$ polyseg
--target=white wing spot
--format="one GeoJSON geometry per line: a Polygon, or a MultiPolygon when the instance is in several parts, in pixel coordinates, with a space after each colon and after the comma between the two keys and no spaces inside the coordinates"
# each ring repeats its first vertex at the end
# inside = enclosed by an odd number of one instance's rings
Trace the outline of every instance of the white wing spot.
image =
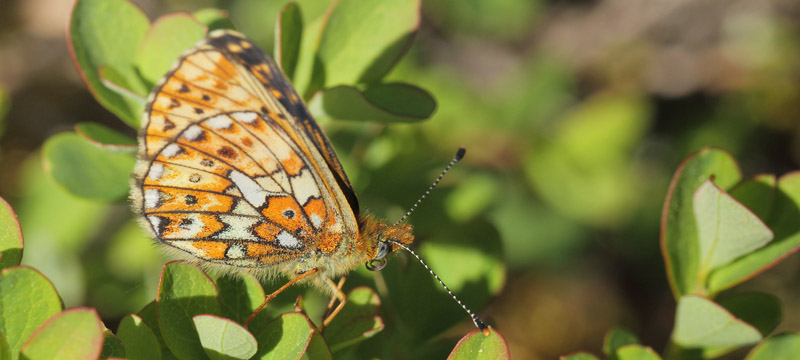
{"type": "Polygon", "coordinates": [[[158,206],[161,196],[159,189],[149,188],[144,191],[144,203],[146,209],[152,209],[158,206]]]}
{"type": "Polygon", "coordinates": [[[315,228],[319,229],[322,224],[322,218],[317,214],[311,214],[310,219],[312,223],[312,224],[315,228]]]}
{"type": "Polygon", "coordinates": [[[160,236],[159,229],[160,224],[162,220],[160,217],[156,216],[148,216],[147,218],[153,228],[153,230],[157,236],[160,236]]]}
{"type": "Polygon", "coordinates": [[[255,180],[238,171],[231,171],[230,175],[230,179],[240,191],[247,202],[257,208],[261,207],[266,202],[267,192],[263,190],[255,180]]]}
{"type": "Polygon", "coordinates": [[[163,149],[161,154],[168,158],[171,158],[178,154],[182,151],[181,147],[173,143],[172,143],[163,149]]]}
{"type": "Polygon", "coordinates": [[[239,113],[234,113],[231,115],[235,120],[246,123],[250,124],[256,121],[258,117],[256,113],[250,112],[237,112],[239,113]]]}
{"type": "Polygon", "coordinates": [[[206,120],[209,126],[215,129],[230,129],[233,123],[231,119],[224,115],[218,115],[206,120]]]}
{"type": "Polygon", "coordinates": [[[306,204],[311,197],[320,197],[319,187],[308,169],[303,169],[299,175],[290,178],[295,197],[300,204],[306,204]]]}
{"type": "Polygon", "coordinates": [[[245,249],[243,245],[239,244],[232,244],[227,250],[225,257],[231,259],[236,259],[241,258],[245,256],[245,249]]]}
{"type": "Polygon", "coordinates": [[[192,125],[185,130],[182,137],[190,141],[194,141],[198,140],[203,133],[203,129],[198,126],[194,125],[192,125]]]}
{"type": "Polygon", "coordinates": [[[162,164],[158,163],[153,163],[150,168],[149,172],[148,173],[148,177],[152,180],[156,181],[160,179],[164,172],[164,167],[162,164]]]}
{"type": "Polygon", "coordinates": [[[287,248],[293,249],[300,248],[300,243],[298,239],[286,231],[284,230],[279,233],[276,237],[279,243],[282,247],[287,248]]]}

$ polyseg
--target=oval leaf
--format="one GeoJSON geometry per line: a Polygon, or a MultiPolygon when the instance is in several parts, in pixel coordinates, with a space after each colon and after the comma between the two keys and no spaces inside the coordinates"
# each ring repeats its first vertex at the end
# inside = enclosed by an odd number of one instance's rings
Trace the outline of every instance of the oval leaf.
{"type": "Polygon", "coordinates": [[[794,172],[785,175],[778,180],[776,186],[771,186],[774,182],[768,177],[760,177],[737,188],[732,194],[745,205],[752,209],[764,220],[774,233],[774,239],[765,246],[711,273],[708,280],[708,287],[714,293],[724,290],[744,281],[773,266],[788,256],[800,249],[800,224],[797,220],[800,216],[800,172],[794,172]]]}
{"type": "Polygon", "coordinates": [[[52,283],[36,270],[25,266],[3,269],[0,273],[0,333],[5,334],[12,355],[12,359],[16,359],[25,340],[44,322],[53,315],[61,311],[62,307],[60,299],[52,283]]]}
{"type": "Polygon", "coordinates": [[[300,8],[295,2],[290,2],[285,5],[279,13],[275,36],[275,48],[274,52],[276,61],[283,71],[287,78],[293,79],[299,56],[304,24],[300,8]]]}
{"type": "Polygon", "coordinates": [[[448,360],[494,359],[510,359],[508,345],[505,338],[498,332],[490,326],[488,336],[483,334],[480,330],[474,330],[469,333],[460,340],[448,357],[448,360]]]}
{"type": "Polygon", "coordinates": [[[423,89],[405,84],[380,84],[381,89],[373,93],[369,99],[366,94],[369,89],[363,93],[355,87],[342,85],[320,91],[309,101],[309,107],[314,116],[319,117],[329,116],[336,119],[358,121],[372,121],[384,123],[413,122],[425,120],[430,117],[435,109],[435,101],[432,96],[423,89]]]}
{"type": "Polygon", "coordinates": [[[800,334],[792,332],[793,333],[782,333],[771,337],[762,342],[751,351],[746,358],[746,360],[762,360],[785,359],[790,359],[796,357],[800,352],[800,334]]]}
{"type": "Polygon", "coordinates": [[[257,347],[256,339],[242,326],[231,320],[212,315],[197,315],[193,319],[201,343],[207,355],[213,360],[231,360],[240,359],[244,360],[249,359],[256,353],[257,347]]]}
{"type": "Polygon", "coordinates": [[[384,325],[382,319],[377,315],[380,304],[380,299],[376,293],[371,289],[366,287],[359,287],[352,290],[347,296],[347,302],[345,306],[325,330],[325,337],[332,351],[335,352],[364,340],[375,335],[383,329],[384,325]]]}
{"type": "Polygon", "coordinates": [[[100,356],[104,358],[126,358],[126,353],[121,340],[108,330],[107,329],[104,333],[104,340],[100,356]]]}
{"type": "Polygon", "coordinates": [[[297,359],[304,354],[311,343],[312,337],[316,331],[316,329],[309,319],[302,313],[292,312],[283,314],[277,318],[269,322],[262,321],[257,317],[251,322],[250,327],[251,332],[258,341],[258,351],[254,359],[297,359]]]}
{"type": "Polygon", "coordinates": [[[694,292],[696,288],[697,275],[700,262],[697,229],[692,204],[692,200],[695,192],[703,182],[713,177],[715,185],[724,190],[729,188],[738,182],[741,177],[740,171],[734,159],[726,152],[717,149],[705,148],[689,157],[683,162],[674,175],[669,188],[662,212],[661,227],[661,248],[666,267],[667,276],[674,296],[678,300],[682,295],[694,292]]]}
{"type": "Polygon", "coordinates": [[[700,266],[698,276],[705,285],[705,278],[709,272],[729,263],[739,257],[763,246],[773,238],[773,233],[758,217],[736,200],[707,180],[696,191],[693,198],[693,206],[698,232],[700,266]]]}
{"type": "Polygon", "coordinates": [[[637,345],[641,343],[639,339],[633,333],[626,329],[621,327],[615,327],[607,332],[604,338],[602,350],[604,354],[609,355],[615,354],[618,348],[628,345],[637,345]]]}
{"type": "Polygon", "coordinates": [[[675,327],[673,331],[672,338],[675,343],[685,348],[737,347],[754,344],[761,340],[762,336],[754,327],[736,318],[729,312],[710,300],[696,296],[683,296],[678,303],[675,318],[675,327]]]}
{"type": "Polygon", "coordinates": [[[661,360],[661,358],[652,348],[638,345],[627,345],[620,348],[616,351],[616,359],[621,360],[661,360]]]}
{"type": "Polygon", "coordinates": [[[122,153],[135,154],[137,150],[137,142],[135,138],[125,135],[102,124],[90,122],[83,122],[75,125],[75,132],[94,145],[111,152],[118,152],[122,153]]]}
{"type": "Polygon", "coordinates": [[[222,276],[217,281],[222,313],[224,317],[231,319],[243,325],[251,314],[256,311],[265,299],[265,294],[260,282],[253,275],[247,274],[242,274],[235,276],[222,276]]]}
{"type": "Polygon", "coordinates": [[[125,0],[81,0],[76,2],[71,15],[69,33],[69,47],[73,61],[87,86],[99,103],[134,128],[138,128],[141,115],[142,105],[133,100],[127,99],[104,86],[98,76],[101,66],[108,66],[117,70],[128,86],[139,94],[146,94],[149,90],[141,81],[133,67],[133,60],[150,24],[145,14],[136,6],[125,0]]]}
{"type": "Polygon", "coordinates": [[[127,196],[129,189],[128,181],[135,162],[134,157],[130,155],[112,153],[96,147],[75,133],[62,133],[49,138],[43,146],[43,160],[46,168],[53,179],[69,192],[81,197],[107,201],[121,200],[127,196]]]}
{"type": "Polygon", "coordinates": [[[180,54],[194,45],[205,36],[207,28],[188,13],[174,13],[161,17],[155,21],[143,41],[136,60],[139,71],[146,80],[153,84],[167,72],[180,54]]]}
{"type": "Polygon", "coordinates": [[[214,8],[205,8],[193,12],[192,15],[195,19],[206,26],[209,32],[218,29],[235,29],[235,27],[231,21],[228,12],[214,8]]]}
{"type": "Polygon", "coordinates": [[[19,265],[22,256],[24,244],[21,228],[16,214],[11,206],[0,196],[0,269],[9,267],[19,265]]]}
{"type": "Polygon", "coordinates": [[[161,354],[159,342],[150,327],[138,316],[134,314],[130,314],[122,319],[118,328],[116,336],[122,341],[126,357],[131,360],[161,360],[161,354]]]}
{"type": "Polygon", "coordinates": [[[26,342],[21,351],[21,357],[25,359],[61,359],[66,360],[73,359],[77,360],[94,359],[99,358],[104,342],[104,327],[95,309],[86,308],[74,308],[62,312],[51,318],[36,330],[26,342]]]}
{"type": "Polygon", "coordinates": [[[407,50],[420,23],[420,0],[366,2],[357,0],[342,0],[335,4],[329,16],[320,40],[317,56],[324,69],[326,87],[345,84],[370,83],[378,82],[397,62],[407,50]]]}
{"type": "Polygon", "coordinates": [[[199,267],[183,262],[176,261],[165,264],[163,270],[156,301],[156,306],[158,317],[158,323],[165,343],[173,354],[180,359],[198,359],[207,358],[194,324],[193,317],[202,314],[219,314],[219,305],[217,299],[217,290],[213,282],[199,267]]]}

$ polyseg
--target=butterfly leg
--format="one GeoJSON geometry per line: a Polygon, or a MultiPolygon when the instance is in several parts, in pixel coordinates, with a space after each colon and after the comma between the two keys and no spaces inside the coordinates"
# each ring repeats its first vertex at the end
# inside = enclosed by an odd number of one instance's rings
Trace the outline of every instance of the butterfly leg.
{"type": "Polygon", "coordinates": [[[296,276],[284,285],[266,297],[262,303],[250,316],[245,323],[245,326],[249,325],[249,324],[258,313],[266,307],[267,303],[289,287],[300,280],[310,275],[315,274],[319,272],[319,268],[314,268],[296,276]]]}
{"type": "MultiPolygon", "coordinates": [[[[333,307],[336,302],[339,298],[338,294],[334,294],[331,298],[325,312],[323,316],[323,319],[325,319],[332,313],[333,307]]],[[[337,285],[336,284],[337,293],[342,291],[341,290],[346,280],[346,275],[345,275],[340,278],[340,279],[337,285]]]]}
{"type": "Polygon", "coordinates": [[[347,277],[343,276],[340,280],[338,284],[329,278],[326,278],[326,282],[334,289],[335,293],[328,306],[326,313],[331,312],[324,318],[322,326],[323,329],[328,326],[335,317],[342,309],[345,305],[347,301],[347,298],[345,294],[342,290],[342,287],[347,277]],[[337,299],[339,300],[339,304],[333,311],[329,311],[337,299]]]}

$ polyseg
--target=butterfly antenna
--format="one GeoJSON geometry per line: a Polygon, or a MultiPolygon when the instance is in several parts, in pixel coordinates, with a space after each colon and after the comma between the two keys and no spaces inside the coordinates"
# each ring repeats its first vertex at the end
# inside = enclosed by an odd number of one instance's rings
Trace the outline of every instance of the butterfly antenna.
{"type": "Polygon", "coordinates": [[[457,151],[454,157],[428,189],[425,192],[410,208],[394,225],[395,226],[401,223],[412,214],[419,205],[430,193],[439,183],[450,169],[463,158],[466,152],[465,147],[461,146],[457,151]]]}
{"type": "Polygon", "coordinates": [[[392,243],[401,247],[413,255],[430,273],[441,285],[448,293],[467,313],[471,318],[476,327],[485,335],[488,336],[488,326],[474,313],[460,301],[457,297],[445,284],[438,276],[422,259],[418,254],[405,245],[397,241],[393,240],[386,240],[392,243]]]}

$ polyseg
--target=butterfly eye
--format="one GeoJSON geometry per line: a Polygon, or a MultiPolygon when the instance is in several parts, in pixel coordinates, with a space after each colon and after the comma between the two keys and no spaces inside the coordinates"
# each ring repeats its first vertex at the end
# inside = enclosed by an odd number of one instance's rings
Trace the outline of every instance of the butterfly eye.
{"type": "Polygon", "coordinates": [[[378,253],[375,257],[374,260],[380,260],[386,257],[388,254],[391,248],[388,242],[383,241],[379,243],[379,246],[378,253]]]}

